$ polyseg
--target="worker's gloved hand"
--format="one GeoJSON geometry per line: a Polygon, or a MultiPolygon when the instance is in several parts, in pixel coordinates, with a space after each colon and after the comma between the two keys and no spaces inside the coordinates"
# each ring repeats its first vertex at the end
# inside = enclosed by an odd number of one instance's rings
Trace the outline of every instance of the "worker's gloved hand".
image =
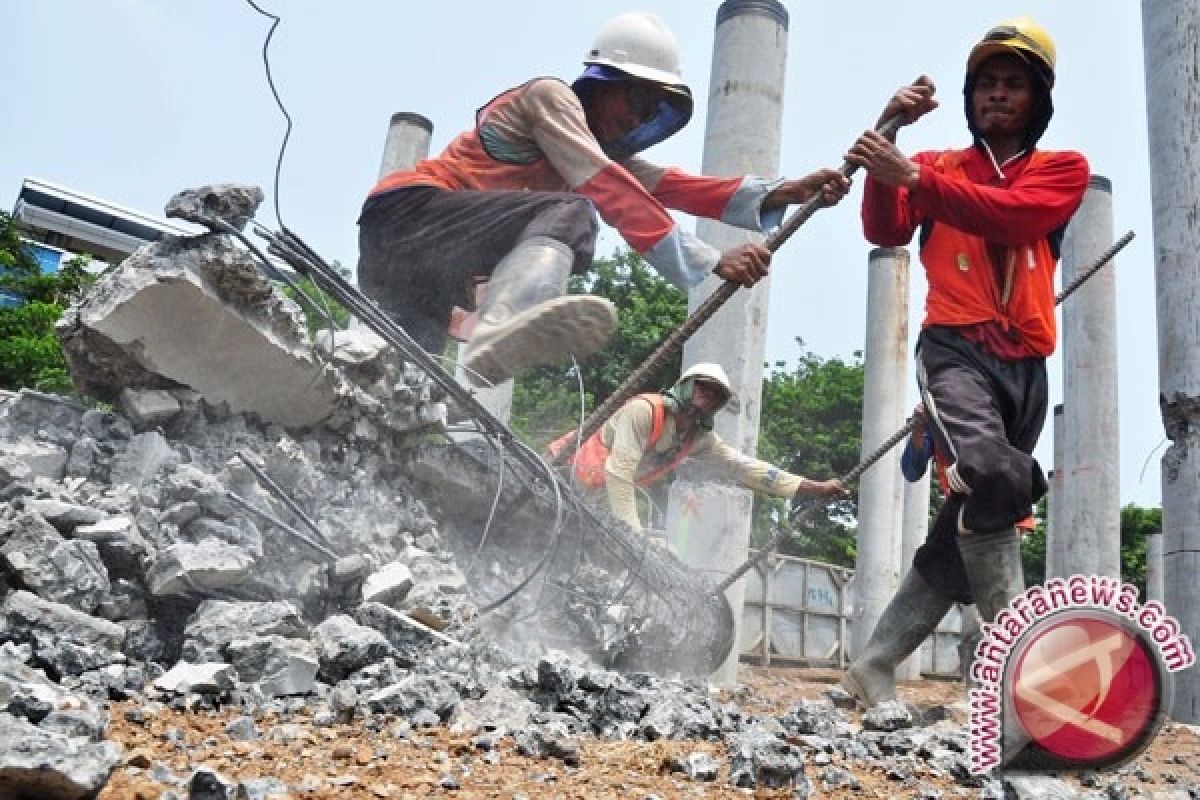
{"type": "Polygon", "coordinates": [[[748,243],[731,248],[723,253],[714,272],[724,279],[738,283],[745,287],[749,288],[767,275],[772,252],[760,244],[748,243]]]}

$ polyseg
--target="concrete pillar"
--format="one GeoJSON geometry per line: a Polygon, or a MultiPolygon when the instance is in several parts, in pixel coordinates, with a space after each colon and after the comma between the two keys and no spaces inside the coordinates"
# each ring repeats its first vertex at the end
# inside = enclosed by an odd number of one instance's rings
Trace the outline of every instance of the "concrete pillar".
{"type": "Polygon", "coordinates": [[[1164,602],[1163,550],[1164,540],[1161,530],[1147,535],[1145,552],[1146,566],[1145,578],[1146,588],[1145,602],[1153,601],[1164,602]]]}
{"type": "MultiPolygon", "coordinates": [[[[1117,372],[1116,267],[1113,263],[1098,272],[1062,304],[1063,401],[1065,433],[1061,516],[1065,574],[1097,574],[1120,578],[1120,501],[1117,372]]],[[[1113,242],[1112,186],[1108,178],[1092,175],[1081,206],[1068,225],[1062,247],[1062,281],[1065,286],[1091,265],[1113,242]]]]}
{"type": "MultiPolygon", "coordinates": [[[[1165,430],[1171,443],[1162,458],[1164,604],[1193,644],[1200,642],[1200,594],[1196,577],[1200,572],[1200,430],[1200,271],[1195,267],[1200,245],[1200,151],[1194,144],[1200,137],[1200,79],[1197,75],[1196,53],[1200,45],[1200,7],[1192,0],[1143,0],[1142,11],[1156,276],[1160,406],[1165,430]]],[[[1170,713],[1177,722],[1200,724],[1200,670],[1194,668],[1174,673],[1174,696],[1170,713]]]]}
{"type": "MultiPolygon", "coordinates": [[[[704,174],[775,176],[778,172],[787,43],[788,13],[779,0],[724,0],[717,12],[702,166],[704,174]]],[[[684,366],[700,362],[719,362],[729,374],[739,401],[717,415],[715,431],[730,445],[747,454],[756,454],[770,281],[764,280],[752,290],[739,290],[683,348],[684,366]]],[[[682,559],[698,569],[709,571],[719,580],[747,558],[753,496],[747,490],[722,484],[700,483],[685,476],[671,488],[667,516],[668,534],[682,559]]],[[[700,237],[721,251],[762,236],[703,219],[696,229],[700,237]]],[[[724,685],[736,683],[737,648],[711,678],[724,685]]],[[[713,276],[689,293],[689,310],[693,310],[721,284],[713,276]]],[[[737,581],[727,592],[740,634],[744,581],[737,581]]]]}
{"type": "MultiPolygon", "coordinates": [[[[862,455],[867,456],[903,425],[906,416],[904,387],[906,383],[909,253],[904,248],[875,248],[869,258],[862,438],[862,455]]],[[[851,655],[862,652],[878,620],[898,586],[901,567],[896,558],[896,540],[901,535],[895,524],[895,481],[899,466],[900,448],[894,448],[861,476],[858,494],[858,522],[854,604],[851,614],[851,655]]]]}
{"type": "MultiPolygon", "coordinates": [[[[411,112],[397,112],[391,116],[380,169],[380,177],[394,171],[409,169],[428,156],[434,123],[422,115],[411,112]]],[[[513,385],[511,380],[487,389],[477,389],[469,383],[465,374],[455,366],[454,372],[459,383],[470,388],[475,394],[480,403],[502,422],[507,423],[511,414],[513,385]]],[[[455,434],[455,438],[470,438],[471,434],[463,436],[455,434]]]]}
{"type": "Polygon", "coordinates": [[[380,178],[394,171],[409,169],[428,156],[433,128],[433,123],[422,115],[411,112],[398,112],[393,114],[390,121],[379,172],[380,178]]]}
{"type": "Polygon", "coordinates": [[[1067,538],[1071,535],[1061,522],[1061,512],[1064,501],[1064,461],[1065,447],[1064,408],[1062,404],[1056,404],[1053,409],[1052,424],[1053,448],[1053,469],[1048,477],[1049,484],[1047,517],[1045,577],[1068,577],[1064,571],[1066,559],[1065,551],[1067,538]]]}
{"type": "MultiPolygon", "coordinates": [[[[902,576],[911,568],[915,552],[925,540],[929,529],[930,490],[931,478],[935,468],[931,463],[924,476],[916,482],[905,482],[901,535],[901,556],[899,564],[899,572],[902,576]]],[[[897,668],[897,678],[914,680],[920,678],[923,652],[926,645],[922,644],[913,654],[897,668]]]]}

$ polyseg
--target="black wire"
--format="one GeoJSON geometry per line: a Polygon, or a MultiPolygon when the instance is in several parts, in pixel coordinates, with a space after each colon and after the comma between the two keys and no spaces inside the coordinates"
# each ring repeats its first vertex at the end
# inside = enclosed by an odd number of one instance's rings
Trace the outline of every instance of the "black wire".
{"type": "Polygon", "coordinates": [[[262,56],[267,82],[279,109],[286,121],[286,128],[280,146],[275,169],[274,177],[273,200],[276,219],[279,226],[284,227],[280,211],[280,177],[283,159],[293,126],[292,119],[285,107],[276,88],[272,74],[268,54],[269,45],[281,18],[268,12],[261,8],[252,0],[246,0],[247,4],[260,14],[274,20],[263,43],[262,56]]]}

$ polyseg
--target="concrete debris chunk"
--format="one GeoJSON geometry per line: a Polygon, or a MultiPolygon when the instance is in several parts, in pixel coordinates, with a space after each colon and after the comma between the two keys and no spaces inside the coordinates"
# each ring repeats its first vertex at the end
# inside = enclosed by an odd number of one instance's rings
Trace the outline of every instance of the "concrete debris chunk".
{"type": "Polygon", "coordinates": [[[388,657],[393,649],[380,632],[357,623],[350,616],[342,614],[329,617],[314,629],[313,636],[320,664],[320,674],[327,682],[336,683],[357,670],[388,657]]]}
{"type": "Polygon", "coordinates": [[[154,687],[162,691],[183,694],[191,692],[206,693],[218,693],[233,689],[237,679],[237,673],[231,665],[219,662],[195,664],[181,661],[154,681],[154,687]]]}
{"type": "Polygon", "coordinates": [[[88,541],[66,540],[47,522],[35,513],[21,513],[12,522],[13,530],[6,536],[0,550],[0,556],[23,586],[46,600],[67,605],[88,614],[92,613],[111,588],[109,576],[100,558],[96,545],[88,541]]]}
{"type": "Polygon", "coordinates": [[[61,533],[68,534],[79,527],[99,522],[107,516],[97,509],[52,498],[31,498],[24,501],[24,508],[46,520],[61,533]]]}
{"type": "Polygon", "coordinates": [[[253,218],[264,197],[262,190],[254,185],[225,183],[206,185],[181,191],[169,199],[165,207],[166,216],[185,220],[209,228],[214,220],[220,220],[238,230],[244,230],[249,221],[253,218]]]}
{"type": "Polygon", "coordinates": [[[0,713],[0,797],[36,797],[45,800],[82,800],[96,795],[104,786],[113,769],[121,762],[121,748],[113,742],[94,743],[83,739],[67,737],[55,732],[42,729],[8,714],[0,713]]]}
{"type": "Polygon", "coordinates": [[[493,686],[479,699],[466,699],[457,706],[450,730],[455,733],[472,733],[478,731],[486,731],[495,732],[501,735],[526,729],[538,708],[536,704],[523,695],[509,688],[501,686],[493,686]]]}
{"type": "Polygon", "coordinates": [[[91,616],[63,604],[45,600],[23,589],[8,594],[0,606],[0,640],[32,644],[35,660],[52,668],[59,674],[77,674],[111,664],[123,657],[120,651],[125,635],[124,629],[114,623],[91,616]]]}
{"type": "Polygon", "coordinates": [[[39,477],[53,481],[57,481],[63,476],[69,455],[68,449],[53,443],[25,439],[15,442],[2,443],[3,451],[0,464],[0,469],[8,473],[9,478],[7,482],[27,482],[39,477]]]}
{"type": "Polygon", "coordinates": [[[236,586],[246,581],[256,561],[252,554],[214,538],[208,538],[196,544],[179,543],[159,551],[153,564],[147,572],[148,587],[154,596],[181,595],[236,586]]]}
{"type": "Polygon", "coordinates": [[[384,565],[377,571],[367,577],[362,586],[362,602],[376,602],[386,605],[393,606],[403,601],[413,586],[413,578],[411,570],[404,564],[397,560],[384,565]]]}
{"type": "Polygon", "coordinates": [[[269,637],[275,635],[283,637],[308,639],[309,629],[302,619],[296,607],[287,602],[235,602],[220,600],[207,600],[200,604],[186,624],[182,652],[185,659],[195,662],[224,660],[227,646],[234,641],[250,636],[269,637]]]}
{"type": "Polygon", "coordinates": [[[316,687],[315,680],[319,665],[315,647],[307,640],[273,636],[233,640],[226,648],[227,656],[236,669],[241,681],[256,683],[266,697],[278,697],[313,693],[316,687]]]}
{"type": "Polygon", "coordinates": [[[182,405],[172,393],[162,389],[126,389],[122,390],[118,399],[118,407],[139,432],[168,424],[172,420],[182,412],[182,405]]]}
{"type": "Polygon", "coordinates": [[[769,788],[773,789],[792,788],[803,778],[804,758],[800,750],[769,730],[759,726],[754,726],[744,732],[728,737],[726,744],[730,754],[730,782],[738,788],[769,788]]]}

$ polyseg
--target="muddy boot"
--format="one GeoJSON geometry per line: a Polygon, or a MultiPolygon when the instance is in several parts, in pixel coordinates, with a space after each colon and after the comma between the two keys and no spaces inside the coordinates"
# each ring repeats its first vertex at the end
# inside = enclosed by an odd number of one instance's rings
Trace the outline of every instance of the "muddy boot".
{"type": "MultiPolygon", "coordinates": [[[[960,524],[958,544],[982,624],[992,623],[997,614],[1025,589],[1021,556],[1021,535],[1018,529],[1011,527],[988,533],[963,531],[960,524]]],[[[1008,764],[1028,743],[1030,739],[1016,719],[1010,693],[1005,692],[1001,746],[1003,763],[1008,764]]],[[[970,645],[971,656],[983,633],[979,630],[970,645]]],[[[969,690],[974,682],[970,680],[967,685],[969,690]]]]}
{"type": "Polygon", "coordinates": [[[934,631],[951,606],[952,600],[943,596],[927,583],[915,569],[911,569],[877,623],[865,648],[858,656],[842,678],[842,686],[868,708],[896,697],[895,668],[906,658],[934,631]]]}
{"type": "Polygon", "coordinates": [[[571,248],[553,239],[539,236],[522,241],[498,263],[489,281],[487,293],[471,338],[464,349],[461,362],[473,384],[481,386],[499,383],[528,367],[565,361],[571,354],[580,360],[601,348],[616,328],[617,314],[614,305],[608,300],[591,295],[564,295],[574,258],[571,248]]]}
{"type": "Polygon", "coordinates": [[[981,623],[977,609],[974,605],[962,605],[960,609],[960,638],[957,650],[959,661],[959,669],[964,685],[970,685],[969,669],[981,634],[981,623]]]}
{"type": "Polygon", "coordinates": [[[999,611],[1006,607],[1013,598],[1025,590],[1021,557],[1021,534],[1014,526],[993,532],[985,533],[967,531],[959,533],[957,541],[979,615],[984,624],[992,622],[999,611]]]}

